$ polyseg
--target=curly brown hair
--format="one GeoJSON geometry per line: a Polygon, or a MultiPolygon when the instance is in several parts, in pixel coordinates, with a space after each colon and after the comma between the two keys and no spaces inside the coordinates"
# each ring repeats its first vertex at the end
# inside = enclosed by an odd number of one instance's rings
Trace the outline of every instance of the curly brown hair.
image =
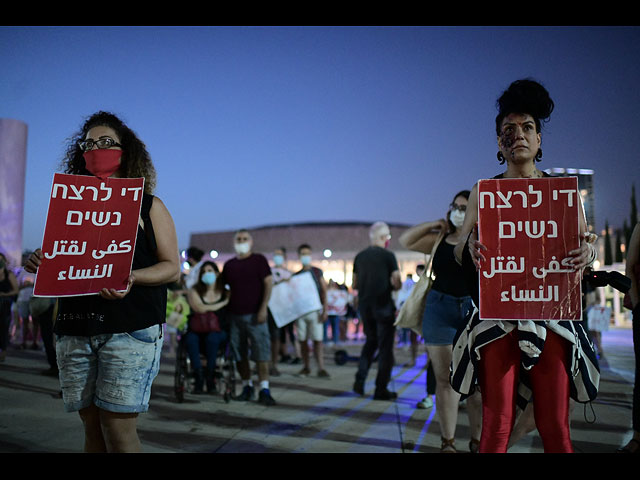
{"type": "Polygon", "coordinates": [[[152,194],[156,186],[156,171],[145,145],[129,127],[117,116],[109,112],[99,111],[86,119],[80,130],[69,139],[66,153],[61,163],[62,170],[68,174],[91,175],[86,166],[82,150],[79,145],[80,141],[84,140],[88,131],[97,126],[104,126],[113,129],[119,136],[122,152],[120,172],[124,178],[145,178],[144,193],[152,194]]]}

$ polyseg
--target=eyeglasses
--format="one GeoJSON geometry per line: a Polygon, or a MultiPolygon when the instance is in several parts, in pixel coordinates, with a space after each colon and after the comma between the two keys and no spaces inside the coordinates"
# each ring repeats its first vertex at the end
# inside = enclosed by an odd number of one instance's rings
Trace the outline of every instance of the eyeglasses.
{"type": "Polygon", "coordinates": [[[466,205],[458,205],[454,203],[453,202],[450,206],[451,210],[457,210],[461,212],[466,212],[466,205]]]}
{"type": "Polygon", "coordinates": [[[104,137],[97,140],[88,139],[83,141],[78,142],[80,149],[85,152],[93,149],[94,145],[101,149],[105,149],[113,147],[123,147],[110,137],[104,137]]]}

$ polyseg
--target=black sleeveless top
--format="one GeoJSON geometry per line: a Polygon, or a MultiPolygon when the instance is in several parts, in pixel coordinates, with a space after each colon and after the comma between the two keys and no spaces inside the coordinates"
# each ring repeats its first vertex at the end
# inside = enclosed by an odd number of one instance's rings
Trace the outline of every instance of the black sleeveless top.
{"type": "Polygon", "coordinates": [[[465,297],[469,295],[466,283],[462,281],[463,273],[462,267],[457,262],[454,255],[455,246],[446,242],[446,237],[440,243],[437,248],[432,261],[432,268],[435,275],[435,279],[432,288],[438,292],[460,298],[465,297]]]}
{"type": "MultiPolygon", "coordinates": [[[[61,335],[90,336],[107,333],[122,333],[143,329],[166,321],[167,284],[158,286],[149,286],[133,285],[126,297],[116,300],[108,300],[96,295],[59,298],[58,313],[54,327],[54,333],[61,335]]],[[[157,246],[152,223],[149,214],[153,200],[153,195],[144,194],[140,214],[144,224],[144,229],[139,224],[132,265],[133,270],[149,267],[157,263],[157,246]]]]}

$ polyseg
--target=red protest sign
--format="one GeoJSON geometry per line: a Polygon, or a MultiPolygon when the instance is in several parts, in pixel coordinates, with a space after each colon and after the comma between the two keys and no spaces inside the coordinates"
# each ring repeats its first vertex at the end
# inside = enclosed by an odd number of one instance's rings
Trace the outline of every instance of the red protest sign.
{"type": "Polygon", "coordinates": [[[55,174],[53,182],[42,247],[44,257],[38,270],[34,287],[34,296],[73,296],[97,293],[104,288],[112,288],[121,291],[126,290],[134,253],[144,184],[144,178],[126,179],[113,178],[101,179],[91,176],[55,174]]]}
{"type": "Polygon", "coordinates": [[[582,314],[581,295],[581,276],[579,271],[574,271],[569,262],[568,252],[579,247],[579,196],[576,176],[535,179],[509,179],[481,180],[478,184],[478,219],[479,240],[489,249],[484,254],[486,261],[482,264],[479,276],[480,281],[479,316],[481,320],[581,320],[582,314]]]}

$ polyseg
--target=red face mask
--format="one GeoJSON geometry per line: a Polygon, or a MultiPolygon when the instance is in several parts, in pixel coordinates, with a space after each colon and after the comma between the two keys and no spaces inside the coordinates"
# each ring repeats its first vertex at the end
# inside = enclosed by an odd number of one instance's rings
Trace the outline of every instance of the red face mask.
{"type": "Polygon", "coordinates": [[[86,165],[86,169],[94,175],[102,179],[107,178],[114,174],[120,166],[121,160],[122,150],[112,149],[96,149],[85,152],[83,155],[86,165]]]}

